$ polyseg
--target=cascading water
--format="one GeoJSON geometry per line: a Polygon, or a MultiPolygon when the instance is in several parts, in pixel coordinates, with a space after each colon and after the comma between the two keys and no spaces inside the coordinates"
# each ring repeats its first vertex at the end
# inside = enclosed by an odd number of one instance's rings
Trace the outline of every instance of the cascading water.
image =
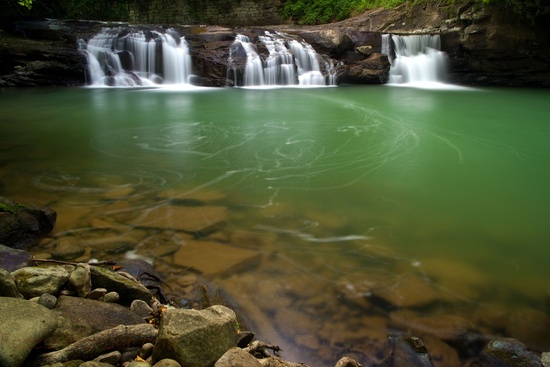
{"type": "Polygon", "coordinates": [[[439,35],[382,35],[382,52],[390,56],[391,65],[389,83],[392,84],[422,84],[427,85],[435,83],[444,83],[447,66],[447,57],[445,53],[440,50],[440,39],[439,35]]]}
{"type": "Polygon", "coordinates": [[[168,29],[165,34],[157,31],[133,31],[124,34],[120,28],[106,28],[82,46],[87,52],[89,63],[90,85],[124,86],[155,86],[161,84],[188,84],[188,80],[191,73],[191,59],[186,41],[175,29],[168,29]]]}
{"type": "Polygon", "coordinates": [[[288,86],[292,85],[315,86],[336,85],[336,79],[333,65],[330,60],[319,55],[310,45],[303,41],[299,41],[280,33],[274,34],[268,32],[263,36],[259,36],[258,39],[270,53],[264,61],[250,38],[244,35],[236,35],[235,44],[242,46],[247,58],[244,70],[243,86],[288,86]],[[322,62],[327,77],[322,74],[320,61],[322,62]]]}

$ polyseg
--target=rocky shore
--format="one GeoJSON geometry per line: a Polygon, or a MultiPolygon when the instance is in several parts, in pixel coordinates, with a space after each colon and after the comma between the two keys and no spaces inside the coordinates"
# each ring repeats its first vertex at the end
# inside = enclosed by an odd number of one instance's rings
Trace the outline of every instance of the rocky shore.
{"type": "MultiPolygon", "coordinates": [[[[166,285],[152,265],[140,259],[112,260],[85,259],[79,251],[72,253],[67,245],[64,253],[59,245],[55,258],[34,255],[24,249],[37,245],[42,237],[48,234],[56,220],[56,211],[47,207],[30,207],[2,198],[0,203],[0,311],[2,318],[0,325],[0,366],[7,367],[56,366],[110,367],[114,366],[145,367],[234,367],[306,367],[304,363],[288,361],[278,356],[279,347],[255,339],[254,330],[248,331],[238,315],[210,291],[206,282],[197,287],[201,292],[189,293],[182,297],[165,292],[166,285]],[[61,253],[74,260],[62,260],[61,253]]],[[[550,354],[533,351],[517,339],[486,337],[468,332],[470,327],[459,320],[442,316],[439,332],[444,340],[465,339],[459,343],[481,351],[478,356],[460,365],[429,336],[418,337],[415,333],[398,333],[387,336],[387,343],[382,354],[373,354],[359,361],[351,353],[338,359],[336,367],[440,366],[490,367],[550,366],[550,354]]],[[[438,322],[426,318],[423,322],[425,328],[438,322]]]]}

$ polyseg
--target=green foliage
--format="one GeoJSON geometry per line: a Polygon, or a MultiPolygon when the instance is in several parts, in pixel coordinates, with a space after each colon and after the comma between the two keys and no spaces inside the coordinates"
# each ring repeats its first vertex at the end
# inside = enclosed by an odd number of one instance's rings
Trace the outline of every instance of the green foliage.
{"type": "Polygon", "coordinates": [[[30,9],[32,8],[32,0],[19,0],[18,3],[18,4],[27,8],[30,9]]]}

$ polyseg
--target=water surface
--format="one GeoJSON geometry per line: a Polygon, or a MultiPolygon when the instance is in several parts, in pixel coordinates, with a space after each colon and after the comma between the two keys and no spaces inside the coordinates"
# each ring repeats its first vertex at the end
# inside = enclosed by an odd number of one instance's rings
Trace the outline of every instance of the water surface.
{"type": "MultiPolygon", "coordinates": [[[[282,346],[283,357],[317,366],[332,366],[344,354],[360,359],[379,352],[388,333],[421,333],[403,315],[438,318],[451,315],[471,322],[477,334],[517,337],[532,347],[548,351],[549,256],[550,172],[548,168],[550,127],[548,123],[550,92],[544,90],[486,89],[457,88],[437,90],[382,86],[364,87],[343,86],[335,88],[223,89],[5,89],[0,91],[0,194],[28,203],[53,206],[59,216],[53,239],[82,236],[88,240],[103,236],[131,236],[136,242],[135,254],[151,258],[175,288],[188,261],[202,264],[198,273],[219,290],[261,340],[282,346]],[[228,208],[225,228],[198,239],[168,222],[182,222],[185,218],[166,218],[166,226],[147,226],[142,218],[157,208],[205,205],[228,208]],[[223,273],[207,262],[232,264],[223,273]],[[173,251],[187,254],[188,260],[174,259],[173,251]],[[175,245],[172,251],[156,252],[161,245],[175,245]]],[[[95,251],[94,256],[123,256],[95,251]]],[[[49,252],[48,244],[32,252],[49,252]]]]}

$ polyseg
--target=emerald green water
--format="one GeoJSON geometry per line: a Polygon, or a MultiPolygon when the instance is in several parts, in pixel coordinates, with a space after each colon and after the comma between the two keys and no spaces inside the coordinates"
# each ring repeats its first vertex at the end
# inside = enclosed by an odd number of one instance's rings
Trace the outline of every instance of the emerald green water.
{"type": "MultiPolygon", "coordinates": [[[[282,346],[287,358],[327,366],[345,352],[329,352],[344,344],[365,351],[365,340],[379,339],[368,333],[355,338],[346,334],[353,324],[367,328],[373,315],[390,315],[395,306],[383,311],[369,303],[373,295],[382,298],[390,288],[410,279],[420,279],[438,292],[437,301],[397,305],[397,309],[410,309],[425,315],[459,314],[492,335],[520,337],[538,348],[549,349],[548,332],[520,333],[504,324],[493,326],[474,315],[483,305],[507,315],[526,308],[548,322],[550,237],[550,165],[550,90],[485,89],[426,90],[396,87],[339,87],[335,88],[143,90],[139,89],[5,89],[0,92],[0,193],[29,203],[53,206],[61,215],[69,208],[92,208],[102,214],[104,201],[92,197],[113,188],[132,188],[131,204],[136,212],[151,206],[157,191],[170,188],[198,192],[214,191],[223,193],[222,203],[229,208],[228,230],[247,230],[269,239],[268,244],[255,250],[265,256],[260,266],[252,266],[234,279],[213,279],[248,317],[248,321],[260,339],[282,346]],[[284,306],[313,321],[305,331],[299,322],[286,324],[278,309],[284,306]],[[249,275],[272,293],[250,294],[253,285],[249,275]],[[265,320],[249,309],[254,301],[265,320]],[[314,343],[303,335],[318,336],[314,343]]],[[[385,322],[380,335],[391,329],[385,322]]]]}

